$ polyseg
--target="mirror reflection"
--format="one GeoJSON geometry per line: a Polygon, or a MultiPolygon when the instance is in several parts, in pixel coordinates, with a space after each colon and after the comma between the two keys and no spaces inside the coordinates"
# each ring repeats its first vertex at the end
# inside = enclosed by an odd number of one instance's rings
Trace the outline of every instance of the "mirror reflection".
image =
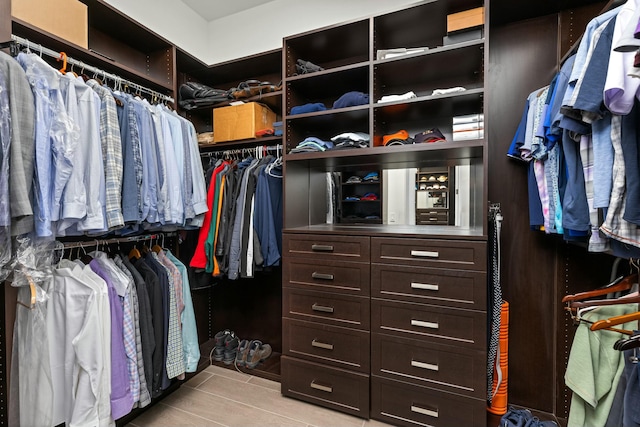
{"type": "Polygon", "coordinates": [[[327,175],[330,206],[334,209],[327,213],[327,223],[336,224],[386,224],[409,225],[448,225],[460,227],[468,227],[471,214],[471,171],[468,165],[395,169],[381,169],[351,170],[331,173],[327,175]]]}

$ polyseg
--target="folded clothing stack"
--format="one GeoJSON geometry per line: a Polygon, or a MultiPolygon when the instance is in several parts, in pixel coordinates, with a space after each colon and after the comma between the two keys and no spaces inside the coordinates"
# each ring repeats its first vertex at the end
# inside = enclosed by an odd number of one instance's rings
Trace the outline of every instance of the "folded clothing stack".
{"type": "Polygon", "coordinates": [[[346,132],[335,136],[330,139],[334,144],[336,149],[368,148],[369,147],[370,135],[366,133],[360,132],[346,132]]]}
{"type": "Polygon", "coordinates": [[[315,137],[307,137],[302,141],[294,148],[289,152],[293,153],[314,152],[321,152],[335,148],[331,141],[325,141],[315,137]]]}
{"type": "Polygon", "coordinates": [[[462,116],[457,116],[453,117],[453,141],[459,141],[484,138],[484,115],[480,113],[478,114],[474,114],[462,116]]]}

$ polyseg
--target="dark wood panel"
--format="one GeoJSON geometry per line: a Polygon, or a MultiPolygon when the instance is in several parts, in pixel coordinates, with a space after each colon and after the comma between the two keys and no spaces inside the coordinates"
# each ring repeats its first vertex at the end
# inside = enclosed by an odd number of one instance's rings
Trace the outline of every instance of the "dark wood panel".
{"type": "Polygon", "coordinates": [[[323,364],[360,372],[368,374],[370,369],[370,335],[368,331],[333,326],[284,318],[283,323],[283,354],[303,359],[312,360],[323,364]]]}
{"type": "Polygon", "coordinates": [[[487,298],[486,289],[487,273],[461,270],[449,270],[385,264],[372,264],[371,283],[371,295],[382,298],[396,299],[411,302],[420,302],[480,310],[485,310],[487,298]]]}
{"type": "Polygon", "coordinates": [[[368,331],[370,327],[370,298],[348,295],[343,295],[335,293],[319,292],[302,289],[283,287],[283,317],[287,317],[302,320],[319,322],[339,326],[354,328],[368,331]]]}
{"type": "Polygon", "coordinates": [[[577,49],[577,45],[581,39],[587,24],[593,17],[598,15],[604,6],[605,2],[600,1],[593,4],[582,7],[566,10],[559,13],[560,55],[562,58],[573,46],[577,49]]]}
{"type": "Polygon", "coordinates": [[[371,382],[371,417],[394,425],[411,427],[420,426],[445,427],[461,426],[470,427],[480,427],[486,425],[486,403],[484,399],[475,399],[378,377],[372,375],[371,382]]]}
{"type": "MultiPolygon", "coordinates": [[[[555,14],[560,11],[578,7],[587,4],[594,4],[603,5],[607,2],[600,0],[540,0],[532,2],[505,0],[491,0],[491,25],[501,25],[523,20],[536,18],[551,14],[555,14]]],[[[623,3],[623,0],[617,0],[617,3],[623,3]]]]}
{"type": "Polygon", "coordinates": [[[283,258],[283,283],[291,287],[311,289],[321,291],[368,296],[370,292],[370,269],[368,263],[355,263],[336,261],[316,261],[287,257],[283,258]]]}
{"type": "Polygon", "coordinates": [[[372,374],[424,386],[440,389],[459,394],[463,394],[481,399],[486,398],[486,352],[470,350],[451,346],[446,346],[382,334],[372,334],[371,364],[372,374]]]}
{"type": "Polygon", "coordinates": [[[370,260],[370,241],[369,237],[355,236],[346,237],[325,235],[326,236],[313,235],[283,234],[283,246],[285,253],[291,256],[318,259],[366,262],[370,260]]]}
{"type": "Polygon", "coordinates": [[[559,302],[556,290],[556,244],[559,240],[529,228],[526,164],[507,158],[506,154],[521,117],[528,93],[551,82],[556,65],[558,32],[557,17],[553,15],[512,25],[491,29],[489,74],[490,114],[493,119],[489,124],[489,201],[500,203],[504,218],[501,237],[502,269],[501,275],[504,297],[510,304],[509,355],[509,402],[553,413],[555,396],[553,392],[540,393],[540,390],[554,390],[555,342],[555,312],[559,302]],[[526,49],[521,40],[527,40],[526,49]],[[535,363],[530,363],[534,354],[535,363]]]}
{"type": "Polygon", "coordinates": [[[299,360],[285,356],[281,356],[282,370],[281,390],[283,395],[295,398],[365,418],[369,417],[369,376],[340,369],[327,367],[311,362],[299,360]]]}
{"type": "Polygon", "coordinates": [[[418,304],[391,301],[382,299],[372,298],[371,303],[372,323],[371,332],[376,333],[392,334],[408,338],[462,347],[469,349],[486,350],[486,322],[487,318],[485,312],[418,304]]]}
{"type": "Polygon", "coordinates": [[[430,239],[374,238],[371,244],[371,257],[373,262],[430,267],[486,271],[486,244],[482,242],[465,242],[430,239]]]}

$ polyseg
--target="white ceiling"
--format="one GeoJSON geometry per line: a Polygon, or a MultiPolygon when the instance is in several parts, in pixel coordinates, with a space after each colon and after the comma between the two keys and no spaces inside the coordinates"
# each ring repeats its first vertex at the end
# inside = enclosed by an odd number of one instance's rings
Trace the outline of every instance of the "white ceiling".
{"type": "Polygon", "coordinates": [[[213,0],[182,0],[183,2],[199,15],[209,22],[227,16],[270,2],[271,0],[213,0]]]}

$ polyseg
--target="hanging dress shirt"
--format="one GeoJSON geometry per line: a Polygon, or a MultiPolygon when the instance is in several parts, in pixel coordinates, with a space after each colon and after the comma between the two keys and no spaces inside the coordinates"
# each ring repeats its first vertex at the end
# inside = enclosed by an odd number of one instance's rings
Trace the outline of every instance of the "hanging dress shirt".
{"type": "Polygon", "coordinates": [[[34,228],[33,193],[32,179],[34,175],[35,160],[35,125],[36,117],[34,96],[25,72],[16,60],[3,52],[0,52],[0,68],[3,72],[7,83],[11,121],[11,144],[9,168],[9,180],[10,206],[12,222],[11,233],[17,235],[31,232],[34,228]]]}

